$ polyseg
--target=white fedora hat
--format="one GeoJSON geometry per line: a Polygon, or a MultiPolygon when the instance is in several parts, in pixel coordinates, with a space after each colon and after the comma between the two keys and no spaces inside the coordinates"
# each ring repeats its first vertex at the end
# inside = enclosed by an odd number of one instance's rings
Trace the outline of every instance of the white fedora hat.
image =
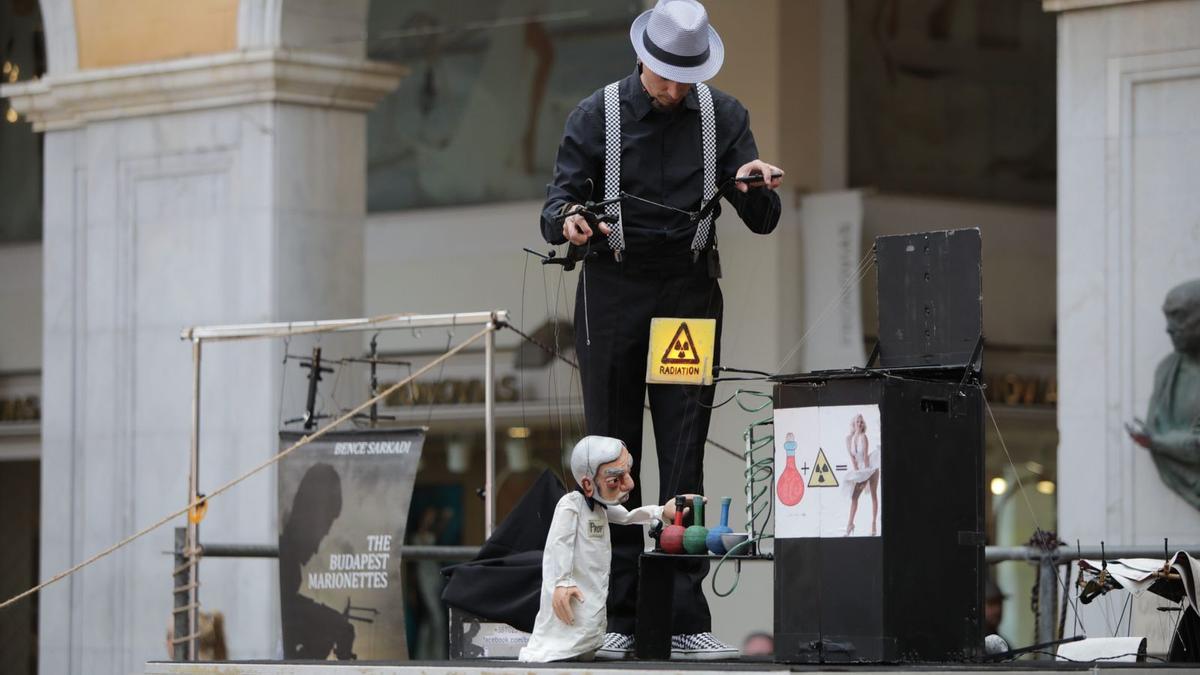
{"type": "Polygon", "coordinates": [[[695,0],[659,0],[656,6],[640,15],[633,23],[630,30],[631,42],[640,60],[655,73],[667,79],[683,83],[696,83],[706,81],[715,75],[723,65],[724,52],[723,43],[715,30],[710,26],[705,8],[695,0]]]}

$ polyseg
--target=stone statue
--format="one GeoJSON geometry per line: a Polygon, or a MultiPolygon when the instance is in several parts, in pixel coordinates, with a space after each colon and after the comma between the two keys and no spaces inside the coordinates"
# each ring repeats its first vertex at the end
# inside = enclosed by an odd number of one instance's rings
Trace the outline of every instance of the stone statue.
{"type": "Polygon", "coordinates": [[[1163,307],[1169,334],[1175,350],[1161,361],[1156,370],[1146,421],[1136,420],[1125,428],[1136,443],[1149,450],[1163,481],[1195,508],[1200,509],[1200,278],[1179,284],[1167,294],[1163,307]]]}

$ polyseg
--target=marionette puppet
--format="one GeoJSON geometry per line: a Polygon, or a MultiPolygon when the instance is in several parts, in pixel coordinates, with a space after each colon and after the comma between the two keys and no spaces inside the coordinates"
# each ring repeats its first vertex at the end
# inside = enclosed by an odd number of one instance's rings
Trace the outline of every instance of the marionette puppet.
{"type": "Polygon", "coordinates": [[[541,662],[574,659],[591,660],[602,645],[607,623],[606,606],[611,560],[609,523],[649,525],[656,520],[673,520],[675,511],[674,501],[661,506],[651,505],[628,510],[623,505],[634,488],[632,456],[620,440],[601,436],[586,436],[578,442],[571,453],[571,471],[579,487],[563,496],[557,503],[544,547],[540,604],[531,639],[519,654],[520,661],[541,662]]]}

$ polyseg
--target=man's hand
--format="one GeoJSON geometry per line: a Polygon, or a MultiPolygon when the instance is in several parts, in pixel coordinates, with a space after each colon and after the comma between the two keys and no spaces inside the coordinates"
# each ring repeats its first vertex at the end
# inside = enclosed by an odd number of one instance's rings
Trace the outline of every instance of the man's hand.
{"type": "MultiPolygon", "coordinates": [[[[663,520],[669,525],[674,519],[676,510],[674,497],[663,505],[663,520]]],[[[700,496],[695,494],[684,494],[686,504],[691,504],[695,497],[700,496]]],[[[683,511],[683,516],[686,517],[690,511],[690,507],[685,507],[683,511]]],[[[705,496],[704,503],[707,503],[707,499],[705,496]]]]}
{"type": "MultiPolygon", "coordinates": [[[[572,244],[579,246],[585,245],[592,235],[593,231],[583,216],[578,213],[567,217],[564,221],[562,231],[565,238],[572,244]]],[[[605,223],[599,223],[600,232],[606,235],[611,232],[611,228],[605,223]]],[[[565,207],[564,212],[571,212],[582,207],[572,204],[565,207]]]]}
{"type": "Polygon", "coordinates": [[[1139,420],[1134,419],[1134,424],[1126,423],[1125,428],[1128,434],[1134,442],[1144,448],[1151,449],[1152,445],[1152,441],[1150,433],[1146,430],[1144,424],[1139,420]]]}
{"type": "Polygon", "coordinates": [[[585,601],[583,595],[577,586],[566,586],[554,588],[552,601],[553,611],[558,619],[569,625],[573,625],[574,615],[571,605],[572,597],[582,603],[585,601]]]}
{"type": "Polygon", "coordinates": [[[770,189],[776,189],[781,185],[783,170],[760,160],[755,160],[741,166],[736,172],[736,176],[760,175],[766,177],[764,180],[752,183],[735,182],[735,186],[739,191],[746,192],[752,187],[766,187],[770,189]],[[775,173],[782,174],[777,178],[770,178],[775,173]]]}

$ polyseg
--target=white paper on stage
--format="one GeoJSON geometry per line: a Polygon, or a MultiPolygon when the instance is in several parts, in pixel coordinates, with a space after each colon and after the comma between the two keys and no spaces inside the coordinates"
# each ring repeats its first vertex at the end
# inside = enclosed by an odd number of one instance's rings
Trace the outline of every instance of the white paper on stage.
{"type": "MultiPolygon", "coordinates": [[[[1107,561],[1107,568],[1102,560],[1088,559],[1079,561],[1081,573],[1094,578],[1104,569],[1124,589],[1138,596],[1161,578],[1155,574],[1163,569],[1164,563],[1163,559],[1145,558],[1126,558],[1107,561]]],[[[1170,560],[1173,571],[1178,574],[1185,595],[1192,606],[1200,606],[1200,599],[1197,595],[1196,579],[1200,577],[1200,562],[1185,551],[1178,551],[1170,560]]]]}
{"type": "Polygon", "coordinates": [[[855,281],[861,259],[862,196],[860,191],[840,191],[808,195],[803,198],[801,210],[802,256],[804,287],[803,329],[808,335],[801,352],[800,370],[807,371],[865,365],[859,284],[855,281]]]}
{"type": "Polygon", "coordinates": [[[883,529],[880,430],[880,416],[878,404],[776,409],[774,414],[775,462],[775,538],[822,538],[856,536],[881,536],[883,529]],[[851,522],[852,505],[855,513],[851,522]]]}
{"type": "Polygon", "coordinates": [[[1138,655],[1145,654],[1146,646],[1146,637],[1114,637],[1112,638],[1092,638],[1060,645],[1057,651],[1057,661],[1089,662],[1103,659],[1104,663],[1126,662],[1134,662],[1138,660],[1138,655]]]}
{"type": "MultiPolygon", "coordinates": [[[[1134,558],[1108,561],[1107,568],[1108,573],[1118,581],[1122,588],[1139,595],[1157,580],[1153,573],[1160,571],[1164,564],[1163,560],[1134,558]]],[[[1103,568],[1103,561],[1086,559],[1080,561],[1080,568],[1097,573],[1103,568]]]]}

